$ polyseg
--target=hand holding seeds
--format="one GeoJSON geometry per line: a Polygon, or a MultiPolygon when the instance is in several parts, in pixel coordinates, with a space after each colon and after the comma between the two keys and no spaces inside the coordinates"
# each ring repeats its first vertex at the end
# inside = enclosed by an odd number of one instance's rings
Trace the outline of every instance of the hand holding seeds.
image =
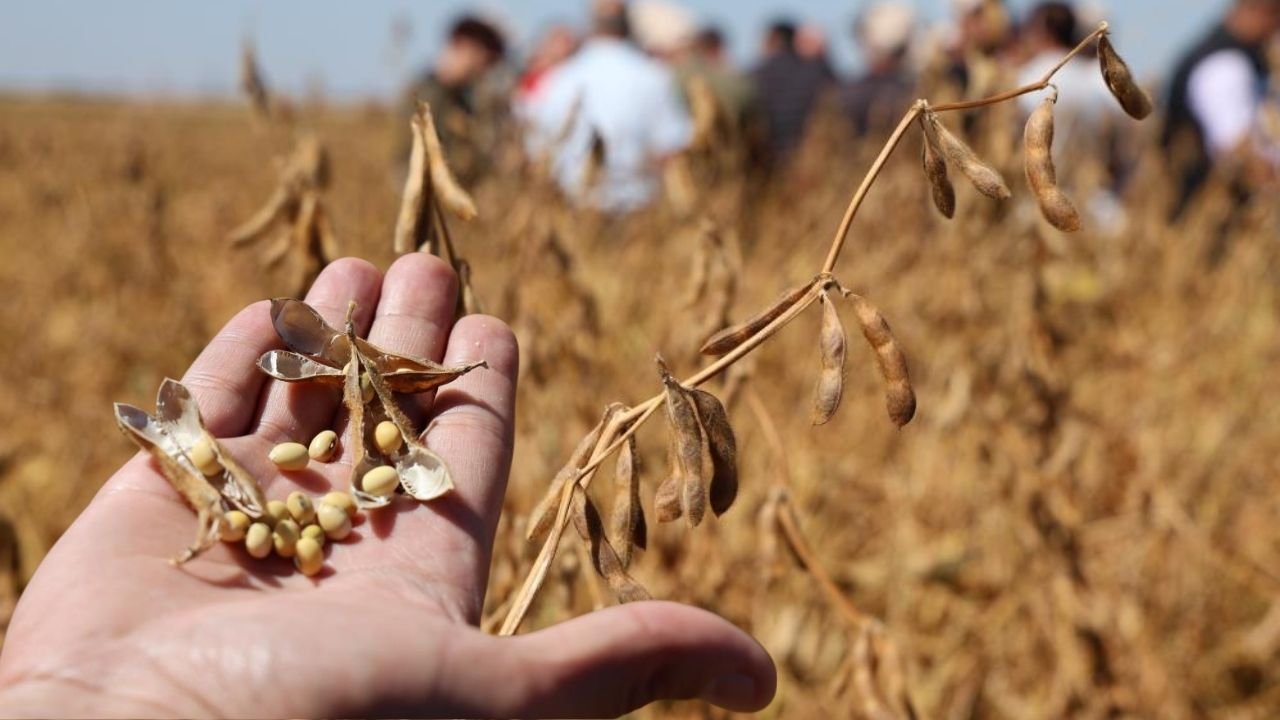
{"type": "Polygon", "coordinates": [[[119,409],[129,431],[166,452],[138,454],[113,476],[36,572],[13,616],[0,660],[0,715],[450,716],[454,717],[613,716],[658,698],[699,695],[734,710],[758,710],[772,697],[775,678],[770,658],[747,635],[708,612],[668,603],[632,603],[518,638],[495,638],[476,630],[493,539],[511,459],[516,347],[508,328],[493,318],[472,315],[454,323],[456,281],[446,262],[417,252],[400,259],[383,275],[363,261],[341,260],[323,270],[305,300],[329,326],[341,326],[353,298],[352,335],[389,354],[370,356],[365,372],[391,353],[455,367],[487,362],[431,392],[396,396],[412,431],[391,438],[377,386],[367,405],[365,457],[399,457],[417,443],[432,450],[449,468],[453,489],[428,503],[399,498],[386,507],[358,510],[348,490],[357,453],[350,443],[348,413],[337,386],[273,381],[255,365],[264,352],[283,349],[267,302],[243,310],[213,339],[181,381],[165,382],[155,411],[119,409]],[[176,568],[169,563],[199,529],[193,551],[205,554],[176,568]]]}

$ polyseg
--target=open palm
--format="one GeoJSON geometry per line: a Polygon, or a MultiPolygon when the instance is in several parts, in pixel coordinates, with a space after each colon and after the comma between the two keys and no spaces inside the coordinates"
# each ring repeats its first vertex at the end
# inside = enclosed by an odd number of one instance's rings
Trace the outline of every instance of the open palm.
{"type": "MultiPolygon", "coordinates": [[[[613,608],[518,638],[493,638],[477,631],[493,538],[510,465],[517,354],[515,340],[503,322],[473,315],[454,322],[456,281],[446,264],[427,255],[401,257],[384,276],[364,261],[345,259],[330,265],[318,278],[306,298],[331,324],[340,326],[349,299],[357,301],[357,330],[387,350],[453,364],[482,359],[490,365],[414,402],[413,413],[429,446],[449,461],[457,490],[426,505],[404,499],[364,517],[347,540],[326,546],[326,570],[310,579],[280,557],[254,562],[239,548],[220,545],[177,570],[168,563],[194,533],[195,517],[145,454],[138,454],[115,474],[47,556],[16,608],[0,661],[0,715],[256,716],[611,716],[661,698],[702,697],[732,709],[757,710],[774,694],[774,670],[766,653],[748,636],[710,613],[670,603],[639,603],[613,608]]],[[[332,389],[271,382],[254,365],[260,353],[280,346],[265,301],[242,310],[213,340],[182,379],[199,403],[207,426],[276,499],[298,488],[314,495],[346,486],[347,458],[283,476],[266,460],[267,450],[279,441],[305,440],[339,420],[339,399],[332,389]]]]}

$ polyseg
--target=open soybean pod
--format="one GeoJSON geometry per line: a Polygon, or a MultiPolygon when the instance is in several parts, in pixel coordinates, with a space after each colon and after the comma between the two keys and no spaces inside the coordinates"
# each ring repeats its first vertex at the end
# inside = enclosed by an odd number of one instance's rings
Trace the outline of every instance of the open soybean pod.
{"type": "Polygon", "coordinates": [[[1054,109],[1057,97],[1057,89],[1051,87],[1044,100],[1029,117],[1024,131],[1024,156],[1026,177],[1045,219],[1056,228],[1065,232],[1079,231],[1081,224],[1079,213],[1067,195],[1058,187],[1052,153],[1052,145],[1054,137],[1054,109]]]}
{"type": "Polygon", "coordinates": [[[1100,68],[1107,87],[1127,114],[1136,119],[1141,120],[1147,117],[1152,111],[1153,105],[1149,96],[1135,81],[1129,68],[1113,47],[1107,35],[1103,34],[1099,39],[1097,45],[1100,68]]]}
{"type": "Polygon", "coordinates": [[[827,423],[839,407],[842,395],[847,342],[845,332],[835,307],[827,293],[820,294],[823,315],[819,339],[821,366],[819,378],[815,387],[811,420],[815,426],[827,423]]]}
{"type": "Polygon", "coordinates": [[[924,172],[930,184],[932,199],[939,212],[948,219],[954,216],[956,199],[954,188],[949,179],[945,156],[936,135],[929,124],[922,116],[919,121],[923,135],[922,164],[924,172]]]}
{"type": "Polygon", "coordinates": [[[905,355],[893,335],[888,324],[875,306],[859,295],[848,292],[865,338],[876,354],[879,369],[885,385],[886,410],[891,420],[899,427],[904,426],[913,418],[916,407],[916,398],[911,384],[905,355]]]}
{"type": "Polygon", "coordinates": [[[948,130],[935,113],[927,112],[927,120],[935,133],[946,160],[960,169],[976,189],[992,199],[1003,200],[1011,197],[1011,193],[1001,174],[992,167],[981,161],[973,150],[958,137],[948,130]]]}
{"type": "Polygon", "coordinates": [[[801,300],[812,288],[815,281],[812,280],[804,284],[786,290],[766,309],[745,321],[715,333],[704,342],[700,349],[701,354],[717,356],[726,354],[750,338],[801,300]]]}

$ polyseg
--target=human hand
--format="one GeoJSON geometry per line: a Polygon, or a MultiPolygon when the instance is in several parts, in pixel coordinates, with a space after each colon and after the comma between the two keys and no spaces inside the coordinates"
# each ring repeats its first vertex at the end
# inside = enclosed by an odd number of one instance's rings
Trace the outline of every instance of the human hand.
{"type": "MultiPolygon", "coordinates": [[[[43,561],[16,608],[0,659],[0,715],[337,717],[354,716],[573,717],[618,715],[657,699],[699,697],[741,712],[760,708],[774,695],[775,672],[767,653],[747,635],[711,613],[674,603],[646,602],[614,607],[516,638],[493,638],[478,631],[492,545],[511,461],[517,348],[509,328],[494,318],[472,315],[453,322],[457,282],[445,262],[417,253],[398,259],[384,277],[368,263],[347,258],[327,266],[306,297],[331,325],[341,326],[348,300],[357,300],[356,328],[385,349],[453,364],[482,359],[490,364],[414,403],[416,422],[430,421],[425,442],[450,463],[457,489],[426,505],[403,500],[369,514],[347,541],[326,548],[328,570],[308,579],[282,559],[250,561],[241,549],[220,545],[179,569],[167,563],[192,536],[195,516],[143,452],[126,463],[107,483],[43,561]]],[[[314,494],[345,487],[350,456],[282,477],[265,458],[274,443],[310,437],[333,424],[341,405],[333,390],[270,381],[254,365],[262,352],[281,346],[263,301],[234,316],[196,360],[182,380],[198,401],[207,427],[262,484],[271,499],[298,489],[314,494]]]]}

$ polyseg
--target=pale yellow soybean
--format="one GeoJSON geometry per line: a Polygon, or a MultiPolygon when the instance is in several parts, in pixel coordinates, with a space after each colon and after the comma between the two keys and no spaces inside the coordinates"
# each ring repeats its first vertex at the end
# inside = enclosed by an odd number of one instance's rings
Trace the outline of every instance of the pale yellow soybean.
{"type": "Polygon", "coordinates": [[[294,442],[287,442],[276,445],[269,453],[268,457],[280,470],[295,471],[304,469],[309,461],[308,448],[300,443],[294,442]]]}
{"type": "Polygon", "coordinates": [[[262,521],[270,527],[274,528],[279,522],[290,518],[290,514],[287,506],[284,501],[276,500],[272,500],[267,503],[266,511],[262,521]]]}
{"type": "Polygon", "coordinates": [[[306,576],[312,576],[316,574],[322,569],[324,560],[322,546],[313,538],[303,537],[296,542],[294,561],[295,567],[306,576]]]}
{"type": "Polygon", "coordinates": [[[200,438],[188,453],[188,457],[200,472],[206,476],[215,476],[220,474],[223,469],[217,458],[209,441],[205,438],[200,438]]]}
{"type": "Polygon", "coordinates": [[[337,541],[344,539],[351,532],[351,517],[340,507],[323,502],[317,508],[317,520],[321,529],[328,538],[337,541]]]}
{"type": "Polygon", "coordinates": [[[326,537],[325,532],[322,527],[316,524],[309,524],[302,529],[300,539],[304,539],[308,538],[313,540],[322,546],[325,544],[326,537]]]}
{"type": "Polygon", "coordinates": [[[361,480],[362,489],[368,494],[380,497],[389,497],[394,493],[399,484],[399,477],[395,468],[390,466],[379,466],[365,473],[361,480]]]}
{"type": "Polygon", "coordinates": [[[290,515],[300,526],[309,524],[315,519],[315,507],[310,497],[301,491],[293,491],[288,497],[286,501],[286,505],[290,515]]]}
{"type": "Polygon", "coordinates": [[[272,529],[264,522],[255,522],[247,529],[245,537],[245,546],[249,555],[257,559],[265,558],[270,554],[273,544],[272,529]]]}
{"type": "Polygon", "coordinates": [[[282,557],[293,557],[296,551],[296,547],[300,534],[300,529],[296,522],[290,519],[280,520],[274,529],[272,538],[275,550],[282,557]]]}
{"type": "Polygon", "coordinates": [[[353,521],[358,511],[353,497],[348,493],[340,491],[331,491],[324,496],[321,501],[322,504],[328,504],[342,509],[353,521]]]}
{"type": "Polygon", "coordinates": [[[371,381],[367,373],[361,372],[360,380],[363,403],[368,403],[373,399],[375,392],[371,381]]]}
{"type": "Polygon", "coordinates": [[[224,526],[219,539],[228,542],[237,542],[245,538],[246,532],[251,525],[252,521],[247,514],[239,510],[231,510],[224,514],[224,526]]]}
{"type": "Polygon", "coordinates": [[[313,438],[308,448],[308,454],[311,459],[320,462],[329,462],[334,455],[337,447],[337,435],[335,431],[331,430],[324,430],[313,438]]]}
{"type": "Polygon", "coordinates": [[[398,427],[392,421],[384,420],[376,426],[374,434],[375,443],[384,455],[389,455],[399,450],[403,443],[403,439],[398,427]]]}

